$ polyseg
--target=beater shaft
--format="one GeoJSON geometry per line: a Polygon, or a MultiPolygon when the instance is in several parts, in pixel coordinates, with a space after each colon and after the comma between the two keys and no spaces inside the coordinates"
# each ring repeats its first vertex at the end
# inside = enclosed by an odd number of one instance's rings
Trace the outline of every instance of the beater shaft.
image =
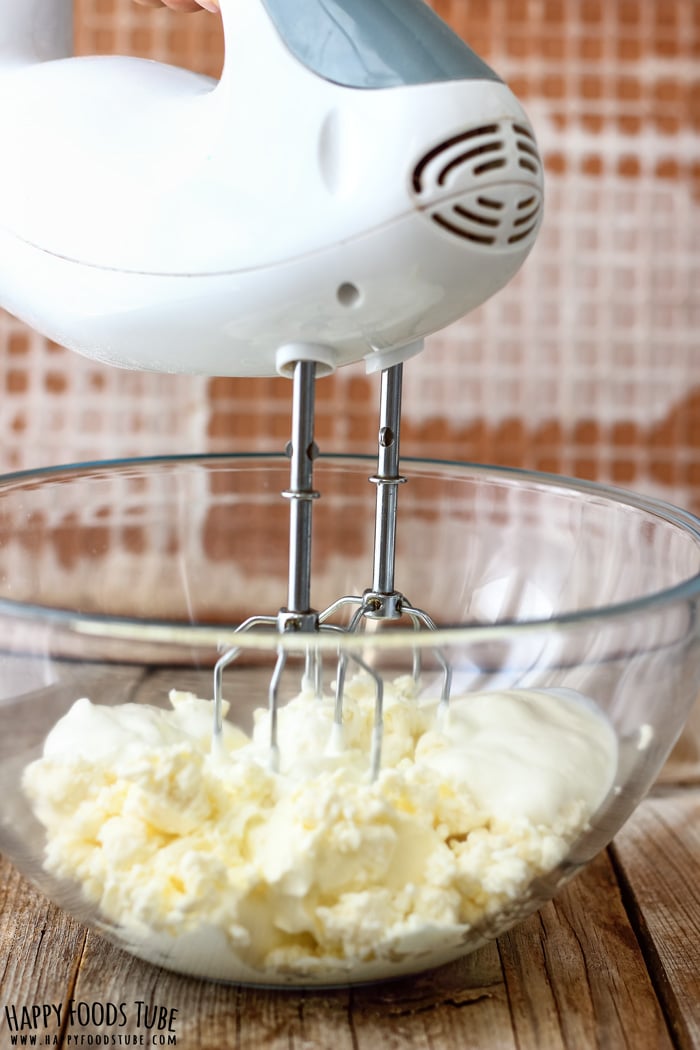
{"type": "MultiPolygon", "coordinates": [[[[300,360],[295,363],[293,371],[292,434],[287,450],[290,457],[290,486],[281,494],[290,501],[288,600],[287,606],[278,611],[277,626],[280,633],[287,631],[317,632],[319,628],[319,614],[311,608],[310,590],[311,585],[312,521],[313,501],[320,496],[313,488],[313,463],[318,451],[314,439],[316,363],[312,360],[300,360]]],[[[280,683],[288,658],[287,650],[280,646],[268,693],[268,706],[270,718],[270,766],[276,772],[279,768],[278,721],[278,703],[280,683]]],[[[311,650],[307,648],[306,661],[306,674],[314,673],[318,683],[320,679],[320,671],[311,650]]]]}
{"type": "MultiPolygon", "coordinates": [[[[295,363],[293,371],[292,434],[287,450],[290,460],[290,485],[281,495],[290,500],[288,603],[275,616],[255,615],[248,618],[237,629],[237,634],[256,627],[275,626],[280,633],[291,631],[316,632],[319,628],[319,614],[311,608],[310,595],[311,575],[312,513],[313,502],[320,494],[313,489],[313,462],[317,454],[314,436],[316,362],[312,360],[300,360],[295,363]]],[[[278,722],[278,700],[281,678],[287,662],[287,651],[280,646],[268,691],[268,704],[270,716],[270,733],[269,740],[270,768],[279,769],[278,722]]],[[[238,656],[241,647],[233,646],[220,657],[214,668],[214,722],[213,747],[220,748],[223,720],[223,672],[238,656]]],[[[309,649],[307,655],[307,672],[319,677],[320,669],[309,649]]]]}
{"type": "Polygon", "coordinates": [[[370,480],[377,485],[375,524],[374,557],[372,591],[378,596],[389,598],[395,594],[394,581],[396,549],[396,534],[398,487],[407,480],[399,474],[401,402],[402,398],[403,363],[398,363],[381,373],[379,445],[377,472],[370,480]]]}
{"type": "Polygon", "coordinates": [[[313,630],[318,626],[317,615],[311,608],[310,594],[311,580],[312,508],[319,495],[313,488],[313,463],[318,453],[314,438],[315,392],[316,364],[312,361],[302,360],[295,363],[293,375],[292,436],[287,449],[291,459],[290,470],[290,487],[281,494],[290,501],[289,567],[288,600],[286,609],[280,610],[281,629],[313,630]]]}

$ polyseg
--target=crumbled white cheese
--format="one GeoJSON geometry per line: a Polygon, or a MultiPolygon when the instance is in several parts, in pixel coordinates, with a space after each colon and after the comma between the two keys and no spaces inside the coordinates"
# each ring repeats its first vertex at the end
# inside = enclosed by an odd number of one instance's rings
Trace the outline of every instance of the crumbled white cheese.
{"type": "Polygon", "coordinates": [[[211,750],[212,703],[190,694],[171,692],[172,710],[133,704],[110,707],[79,699],[48,736],[42,757],[26,768],[22,785],[46,831],[45,867],[55,875],[76,881],[112,931],[131,951],[176,970],[220,979],[283,983],[329,983],[392,976],[438,964],[462,952],[475,926],[515,915],[533,879],[556,868],[611,788],[617,765],[617,741],[611,728],[589,703],[564,694],[519,690],[477,694],[453,699],[448,720],[437,729],[436,703],[418,702],[403,679],[387,688],[382,770],[373,783],[367,774],[374,713],[372,684],[361,679],[347,685],[342,749],[331,747],[333,706],[304,692],[279,712],[281,767],[275,774],[267,766],[268,714],[259,710],[252,739],[225,722],[222,749],[211,750]]]}

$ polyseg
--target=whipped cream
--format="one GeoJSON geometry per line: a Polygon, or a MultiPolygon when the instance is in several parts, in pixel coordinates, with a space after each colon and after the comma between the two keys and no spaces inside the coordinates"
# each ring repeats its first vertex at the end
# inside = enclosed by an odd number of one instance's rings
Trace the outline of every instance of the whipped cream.
{"type": "Polygon", "coordinates": [[[76,701],[47,737],[42,756],[24,770],[23,787],[46,833],[45,868],[55,876],[76,881],[108,931],[134,953],[168,968],[217,979],[275,984],[328,984],[395,976],[449,961],[522,913],[532,881],[556,868],[611,791],[617,767],[617,737],[593,704],[565,690],[487,692],[454,698],[446,721],[436,719],[437,702],[415,699],[412,679],[400,679],[386,689],[382,768],[374,782],[367,775],[374,714],[374,688],[360,677],[346,688],[342,748],[333,732],[333,705],[304,692],[279,712],[280,767],[276,773],[268,768],[268,711],[257,711],[252,738],[226,721],[219,747],[211,749],[212,702],[173,690],[170,710],[145,705],[97,706],[84,698],[76,701]]]}

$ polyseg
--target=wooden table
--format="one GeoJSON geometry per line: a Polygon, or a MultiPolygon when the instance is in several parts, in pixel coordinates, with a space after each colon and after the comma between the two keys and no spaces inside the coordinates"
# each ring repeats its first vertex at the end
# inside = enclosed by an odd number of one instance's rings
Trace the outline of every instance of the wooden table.
{"type": "Polygon", "coordinates": [[[401,982],[351,990],[300,993],[239,989],[183,978],[135,960],[67,917],[35,892],[7,861],[0,860],[0,1050],[11,1047],[15,1016],[21,1023],[22,1007],[62,1005],[60,1026],[54,1013],[22,1033],[38,1035],[36,1045],[96,1046],[99,1033],[109,1032],[110,1045],[174,1045],[183,1050],[215,1050],[221,1046],[244,1050],[484,1050],[655,1050],[700,1048],[700,731],[682,740],[655,789],[613,843],[551,903],[498,940],[456,964],[401,982]],[[122,1005],[130,1024],[118,1027],[85,1021],[85,1011],[106,1009],[106,1004],[122,1005]],[[70,999],[75,1011],[83,1011],[83,1023],[65,1024],[70,999]]]}

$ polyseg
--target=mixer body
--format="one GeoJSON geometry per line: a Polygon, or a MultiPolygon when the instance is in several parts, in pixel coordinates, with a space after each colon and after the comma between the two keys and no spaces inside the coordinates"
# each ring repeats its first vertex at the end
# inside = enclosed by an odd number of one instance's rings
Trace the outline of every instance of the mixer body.
{"type": "MultiPolygon", "coordinates": [[[[61,344],[114,365],[159,371],[252,376],[291,372],[301,344],[323,372],[364,358],[369,370],[381,370],[421,348],[421,340],[484,301],[514,275],[534,243],[542,212],[542,170],[530,124],[511,91],[466,48],[462,78],[452,76],[462,42],[445,37],[445,73],[402,62],[387,74],[369,50],[361,75],[342,57],[327,59],[331,31],[321,20],[320,49],[304,55],[304,34],[285,41],[291,30],[279,0],[223,3],[226,60],[219,83],[173,67],[122,57],[56,58],[67,34],[69,0],[0,1],[0,134],[9,160],[0,171],[0,304],[61,344]],[[28,53],[33,28],[51,20],[54,44],[28,53]]],[[[297,14],[319,21],[329,6],[347,15],[354,7],[350,0],[326,4],[305,0],[297,14]]],[[[419,0],[400,0],[419,16],[441,24],[419,0]]],[[[376,19],[376,6],[354,0],[359,18],[376,19]]],[[[387,30],[405,31],[398,3],[387,30]]]]}

